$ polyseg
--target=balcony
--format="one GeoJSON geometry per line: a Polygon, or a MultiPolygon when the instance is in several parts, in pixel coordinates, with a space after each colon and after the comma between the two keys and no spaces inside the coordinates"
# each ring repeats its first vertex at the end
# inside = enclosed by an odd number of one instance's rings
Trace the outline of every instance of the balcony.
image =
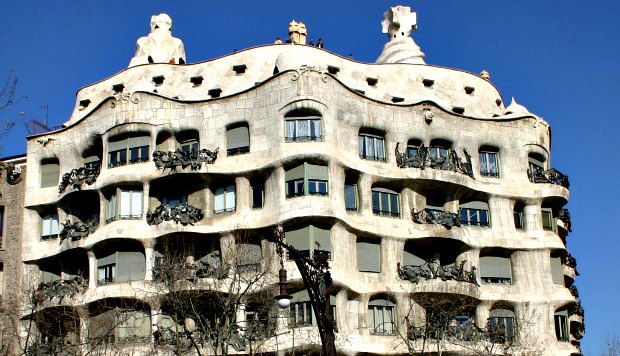
{"type": "Polygon", "coordinates": [[[188,225],[193,225],[203,219],[204,215],[203,211],[186,203],[172,206],[165,204],[161,204],[151,212],[149,209],[146,214],[146,222],[150,225],[158,225],[165,221],[173,221],[178,224],[179,223],[185,226],[188,225]]]}
{"type": "Polygon", "coordinates": [[[417,168],[424,169],[428,167],[434,169],[446,170],[465,174],[474,179],[471,157],[464,149],[465,161],[460,158],[454,149],[451,148],[446,150],[446,156],[434,156],[430,154],[430,149],[423,144],[417,148],[417,153],[414,155],[408,155],[400,151],[397,143],[395,151],[397,166],[400,168],[417,168]]]}
{"type": "Polygon", "coordinates": [[[562,227],[568,232],[572,232],[571,227],[571,218],[570,213],[568,209],[564,208],[559,211],[558,219],[562,222],[564,226],[562,227]]]}
{"type": "Polygon", "coordinates": [[[410,281],[415,284],[419,283],[422,279],[426,280],[439,279],[443,281],[453,280],[455,281],[471,283],[479,287],[474,269],[467,271],[464,268],[466,261],[462,261],[458,266],[453,263],[442,267],[437,260],[429,259],[424,265],[409,265],[401,266],[400,262],[397,265],[398,274],[401,279],[410,281]]]}
{"type": "Polygon", "coordinates": [[[164,169],[176,170],[177,167],[185,168],[189,166],[193,171],[201,168],[202,164],[212,164],[216,161],[219,150],[219,147],[212,151],[206,149],[198,150],[190,149],[192,150],[184,150],[178,149],[175,151],[153,151],[153,161],[157,169],[166,170],[164,169]]]}
{"type": "Polygon", "coordinates": [[[79,222],[71,223],[68,219],[64,222],[62,231],[60,231],[59,235],[61,242],[68,238],[71,238],[71,241],[77,241],[82,239],[95,232],[98,226],[99,222],[99,216],[94,216],[93,218],[83,223],[79,222]]]}
{"type": "Polygon", "coordinates": [[[94,184],[100,172],[100,160],[89,164],[86,166],[73,169],[69,173],[65,173],[62,177],[58,189],[59,194],[63,193],[69,187],[79,191],[84,183],[90,185],[94,184]]]}
{"type": "Polygon", "coordinates": [[[66,280],[58,280],[50,282],[46,282],[40,283],[37,289],[33,293],[33,300],[37,302],[51,301],[55,300],[58,304],[66,297],[71,297],[78,293],[81,293],[88,288],[88,280],[78,275],[72,279],[66,280]]]}
{"type": "Polygon", "coordinates": [[[461,222],[458,214],[436,209],[426,208],[418,212],[412,209],[412,217],[415,222],[421,224],[438,224],[443,226],[449,229],[456,226],[457,227],[461,226],[461,222]]]}
{"type": "Polygon", "coordinates": [[[554,168],[548,170],[538,169],[528,171],[528,177],[531,183],[549,183],[559,185],[568,189],[570,185],[569,182],[568,176],[563,174],[554,168]]]}

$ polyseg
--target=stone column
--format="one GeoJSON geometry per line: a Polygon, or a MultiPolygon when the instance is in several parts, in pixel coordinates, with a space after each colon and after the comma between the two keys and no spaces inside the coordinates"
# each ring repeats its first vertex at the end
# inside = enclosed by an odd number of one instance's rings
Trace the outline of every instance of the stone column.
{"type": "Polygon", "coordinates": [[[96,275],[97,267],[97,260],[94,251],[90,250],[88,251],[87,252],[88,256],[89,268],[89,274],[88,272],[89,280],[89,284],[87,288],[92,289],[97,287],[96,275]]]}
{"type": "Polygon", "coordinates": [[[524,231],[528,232],[531,231],[537,230],[539,226],[538,219],[538,212],[540,208],[538,204],[533,204],[529,202],[523,209],[523,223],[524,231]]]}
{"type": "Polygon", "coordinates": [[[143,240],[143,244],[145,249],[145,280],[150,282],[153,278],[153,272],[152,274],[153,266],[153,260],[155,240],[153,239],[143,240]]]}

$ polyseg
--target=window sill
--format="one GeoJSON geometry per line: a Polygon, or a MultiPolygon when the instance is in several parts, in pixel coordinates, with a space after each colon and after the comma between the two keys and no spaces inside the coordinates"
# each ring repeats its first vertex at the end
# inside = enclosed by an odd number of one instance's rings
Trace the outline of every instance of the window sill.
{"type": "Polygon", "coordinates": [[[386,211],[381,211],[373,210],[373,214],[377,216],[380,216],[394,218],[398,219],[400,218],[400,214],[398,213],[394,213],[386,211]]]}
{"type": "Polygon", "coordinates": [[[52,235],[43,235],[39,238],[41,238],[41,241],[45,241],[54,240],[58,238],[58,234],[54,234],[52,235]]]}
{"type": "Polygon", "coordinates": [[[220,215],[230,213],[234,213],[236,210],[236,208],[228,208],[230,209],[225,209],[215,210],[212,212],[216,215],[220,215]]]}
{"type": "Polygon", "coordinates": [[[382,162],[386,162],[388,160],[385,158],[378,157],[372,156],[368,156],[360,155],[360,158],[365,160],[374,161],[382,162]]]}

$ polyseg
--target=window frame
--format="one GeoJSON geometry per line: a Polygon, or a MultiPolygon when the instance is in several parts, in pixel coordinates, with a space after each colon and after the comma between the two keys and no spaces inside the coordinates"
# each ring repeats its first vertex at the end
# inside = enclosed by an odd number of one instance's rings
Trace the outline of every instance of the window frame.
{"type": "Polygon", "coordinates": [[[287,199],[301,196],[321,196],[325,197],[329,196],[329,169],[327,165],[313,164],[304,161],[303,164],[288,169],[285,173],[285,196],[287,199]],[[303,176],[299,178],[301,166],[303,170],[303,176]],[[321,172],[310,172],[311,168],[314,168],[311,170],[321,170],[321,172]],[[293,177],[287,180],[286,177],[289,173],[293,177]]]}
{"type": "Polygon", "coordinates": [[[345,210],[348,212],[357,212],[359,205],[358,188],[356,183],[346,183],[345,181],[344,188],[344,198],[345,210]],[[350,199],[351,195],[353,198],[351,203],[350,199]],[[352,191],[347,192],[348,188],[352,191]]]}
{"type": "Polygon", "coordinates": [[[265,183],[262,179],[261,181],[255,180],[250,180],[250,187],[251,209],[263,209],[265,202],[265,183]],[[260,200],[258,204],[257,205],[257,200],[260,200]]]}
{"type": "Polygon", "coordinates": [[[359,155],[361,159],[373,161],[386,162],[387,160],[387,155],[385,141],[385,136],[378,135],[365,132],[360,132],[358,136],[359,149],[359,155]]]}
{"type": "Polygon", "coordinates": [[[40,188],[56,187],[59,183],[60,179],[60,164],[58,160],[45,160],[41,162],[40,169],[40,188]]]}
{"type": "Polygon", "coordinates": [[[318,142],[322,141],[322,117],[317,115],[311,115],[307,116],[294,116],[285,118],[285,142],[318,142]],[[305,123],[307,135],[299,135],[303,130],[300,129],[301,123],[305,123]]]}
{"type": "Polygon", "coordinates": [[[553,210],[550,208],[541,208],[541,221],[543,229],[543,230],[547,231],[551,231],[555,232],[556,230],[556,224],[554,218],[553,210]]]}
{"type": "Polygon", "coordinates": [[[250,151],[250,138],[249,127],[246,122],[241,124],[236,124],[235,126],[231,126],[226,129],[226,142],[227,156],[231,156],[249,153],[250,151]],[[244,137],[238,137],[234,136],[235,132],[239,132],[239,131],[243,130],[242,134],[237,133],[237,135],[241,135],[244,137]],[[235,138],[243,144],[239,144],[233,139],[235,138]]]}
{"type": "Polygon", "coordinates": [[[479,257],[480,271],[480,279],[483,284],[490,284],[513,285],[514,279],[512,268],[512,261],[510,257],[503,256],[499,255],[485,255],[479,257]],[[503,264],[507,262],[507,266],[502,267],[507,268],[509,277],[502,276],[498,276],[497,269],[494,269],[494,272],[487,271],[484,264],[503,264]],[[489,260],[489,262],[484,263],[485,259],[496,259],[494,260],[489,260]]]}
{"type": "Polygon", "coordinates": [[[396,309],[394,303],[393,303],[386,299],[373,299],[368,302],[367,315],[367,325],[370,335],[381,336],[392,336],[396,335],[396,326],[395,319],[396,321],[395,313],[396,309]],[[385,325],[390,325],[389,331],[385,329],[385,325]],[[386,320],[386,313],[389,318],[389,320],[386,320]],[[380,323],[376,324],[378,320],[380,323]]]}
{"type": "Polygon", "coordinates": [[[214,189],[213,194],[214,201],[213,208],[213,213],[217,215],[228,213],[232,213],[236,211],[236,184],[228,184],[224,186],[218,186],[214,189]],[[229,200],[232,195],[232,201],[229,200]]]}
{"type": "Polygon", "coordinates": [[[116,281],[116,262],[98,266],[97,267],[97,285],[100,286],[115,283],[116,281]],[[103,279],[101,277],[103,273],[103,279]]]}
{"type": "Polygon", "coordinates": [[[106,224],[119,220],[141,220],[144,214],[143,190],[136,188],[117,188],[106,200],[105,208],[106,224]],[[122,210],[126,210],[125,204],[123,204],[125,193],[129,193],[129,202],[128,200],[129,208],[129,214],[122,214],[122,210]],[[137,208],[134,203],[140,203],[137,208]],[[139,208],[139,214],[135,213],[139,208]]]}
{"type": "Polygon", "coordinates": [[[371,189],[372,203],[372,211],[374,215],[379,216],[385,216],[395,218],[401,218],[400,207],[400,194],[397,192],[388,189],[376,187],[371,189]],[[385,207],[385,203],[387,203],[387,208],[385,207]],[[387,199],[383,197],[387,197],[387,199]]]}
{"type": "Polygon", "coordinates": [[[127,136],[118,140],[112,140],[108,139],[107,148],[108,168],[113,168],[126,165],[147,162],[150,160],[150,156],[151,138],[149,134],[139,134],[135,135],[127,136]],[[112,150],[111,146],[116,149],[112,150]],[[143,144],[149,142],[145,145],[143,144]]]}
{"type": "Polygon", "coordinates": [[[41,217],[41,232],[40,239],[43,241],[57,239],[59,235],[60,230],[59,225],[59,218],[57,212],[49,212],[42,216],[41,217]]]}
{"type": "Polygon", "coordinates": [[[563,342],[569,342],[570,338],[568,320],[568,313],[565,311],[556,311],[554,314],[554,325],[556,337],[558,341],[563,342]]]}
{"type": "Polygon", "coordinates": [[[479,155],[480,175],[483,177],[500,178],[499,155],[497,151],[485,150],[480,150],[479,155]],[[494,163],[491,163],[491,157],[493,157],[494,163]]]}

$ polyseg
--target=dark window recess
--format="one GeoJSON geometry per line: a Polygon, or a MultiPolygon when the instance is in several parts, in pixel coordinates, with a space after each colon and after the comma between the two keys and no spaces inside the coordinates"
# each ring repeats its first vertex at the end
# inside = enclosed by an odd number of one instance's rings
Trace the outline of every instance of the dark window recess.
{"type": "Polygon", "coordinates": [[[247,67],[245,64],[241,64],[239,65],[235,65],[233,66],[233,70],[237,75],[245,73],[247,69],[247,67]]]}
{"type": "Polygon", "coordinates": [[[523,229],[523,215],[522,211],[515,211],[513,212],[514,216],[514,220],[515,228],[519,229],[523,229]]]}
{"type": "Polygon", "coordinates": [[[123,92],[124,88],[124,85],[122,84],[116,84],[112,86],[112,88],[115,93],[119,93],[123,92]]]}
{"type": "Polygon", "coordinates": [[[336,66],[328,65],[328,72],[333,75],[336,75],[340,70],[340,68],[336,66]]]}
{"type": "Polygon", "coordinates": [[[465,93],[470,95],[474,93],[475,89],[475,88],[470,86],[466,86],[464,87],[465,93]]]}
{"type": "Polygon", "coordinates": [[[378,78],[368,77],[367,76],[366,80],[369,86],[375,86],[378,82],[378,78]]]}
{"type": "Polygon", "coordinates": [[[79,105],[82,109],[87,107],[89,106],[91,102],[90,99],[84,99],[79,102],[79,105]]]}
{"type": "Polygon", "coordinates": [[[452,110],[454,113],[461,114],[461,115],[464,114],[465,110],[465,108],[461,107],[453,107],[452,110]]]}
{"type": "Polygon", "coordinates": [[[502,104],[502,100],[500,99],[496,99],[496,100],[495,102],[498,107],[502,104]]]}
{"type": "Polygon", "coordinates": [[[404,98],[400,97],[393,96],[395,97],[392,97],[391,101],[395,103],[402,102],[404,101],[404,98]]]}
{"type": "Polygon", "coordinates": [[[220,97],[221,93],[222,93],[222,89],[218,88],[213,88],[208,91],[208,93],[211,97],[212,98],[216,98],[220,97]]]}
{"type": "Polygon", "coordinates": [[[152,81],[157,85],[159,85],[163,83],[165,78],[163,75],[158,75],[160,76],[156,76],[152,77],[152,81]]]}
{"type": "Polygon", "coordinates": [[[261,182],[252,182],[251,184],[252,198],[252,208],[254,209],[258,209],[263,207],[264,205],[264,182],[260,181],[261,182]]]}
{"type": "Polygon", "coordinates": [[[433,87],[434,83],[434,80],[430,79],[423,79],[422,81],[424,86],[427,87],[433,87]]]}
{"type": "Polygon", "coordinates": [[[190,80],[191,83],[196,86],[201,85],[203,81],[203,77],[201,76],[193,76],[195,77],[191,77],[190,80]]]}

